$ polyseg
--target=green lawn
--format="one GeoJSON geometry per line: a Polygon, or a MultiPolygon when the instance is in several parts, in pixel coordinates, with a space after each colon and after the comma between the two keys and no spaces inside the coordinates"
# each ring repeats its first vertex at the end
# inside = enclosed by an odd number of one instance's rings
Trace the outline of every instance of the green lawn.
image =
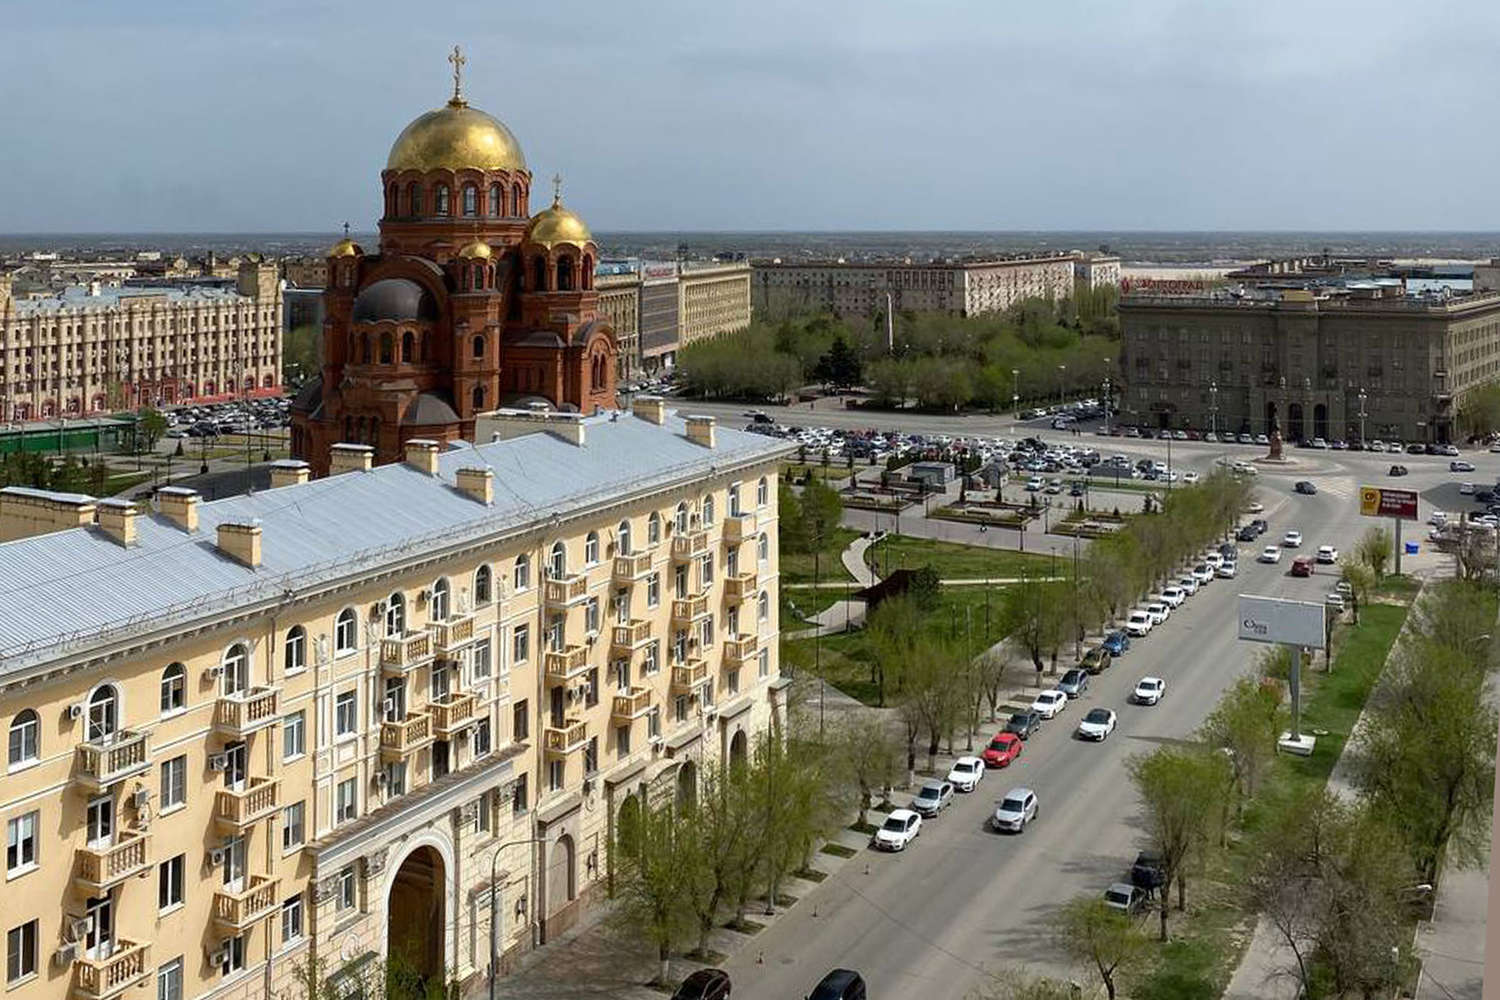
{"type": "MultiPolygon", "coordinates": [[[[866,551],[866,561],[880,573],[901,568],[914,569],[931,564],[943,579],[1010,578],[1051,573],[1053,562],[1050,554],[1041,555],[1007,550],[982,548],[955,543],[903,536],[887,535],[885,539],[866,551]]],[[[1069,541],[1064,544],[1059,543],[1058,572],[1067,572],[1073,544],[1069,541]]]]}
{"type": "MultiPolygon", "coordinates": [[[[840,555],[861,533],[852,529],[838,528],[833,533],[825,550],[818,559],[818,578],[823,582],[839,582],[849,577],[840,560],[840,555]]],[[[780,578],[783,583],[815,583],[815,561],[812,554],[790,553],[783,550],[780,555],[780,578]]]]}

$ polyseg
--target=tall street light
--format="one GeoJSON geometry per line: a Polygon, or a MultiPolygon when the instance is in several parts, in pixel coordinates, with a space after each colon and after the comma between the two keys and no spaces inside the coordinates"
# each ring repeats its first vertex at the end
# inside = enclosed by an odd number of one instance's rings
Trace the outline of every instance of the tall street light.
{"type": "Polygon", "coordinates": [[[1019,373],[1018,369],[1011,369],[1013,387],[1012,398],[1013,409],[1017,419],[1020,419],[1019,398],[1019,373]]]}
{"type": "Polygon", "coordinates": [[[1066,364],[1059,364],[1057,367],[1059,372],[1058,391],[1058,403],[1060,407],[1063,402],[1064,382],[1065,378],[1066,364]]]}
{"type": "Polygon", "coordinates": [[[1104,400],[1104,428],[1105,436],[1108,437],[1110,433],[1111,385],[1110,377],[1107,373],[1103,380],[1104,400]]]}
{"type": "Polygon", "coordinates": [[[1367,398],[1366,390],[1362,386],[1358,393],[1358,399],[1360,406],[1358,415],[1360,420],[1360,442],[1362,447],[1366,445],[1365,420],[1367,415],[1365,406],[1367,398]]]}

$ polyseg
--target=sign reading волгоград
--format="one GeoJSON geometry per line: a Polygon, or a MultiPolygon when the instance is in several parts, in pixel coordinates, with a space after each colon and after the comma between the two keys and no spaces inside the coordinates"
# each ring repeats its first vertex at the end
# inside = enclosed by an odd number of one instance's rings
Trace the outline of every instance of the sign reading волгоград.
{"type": "Polygon", "coordinates": [[[1238,605],[1238,638],[1244,640],[1292,645],[1320,649],[1325,646],[1325,605],[1317,603],[1240,594],[1238,605]]]}

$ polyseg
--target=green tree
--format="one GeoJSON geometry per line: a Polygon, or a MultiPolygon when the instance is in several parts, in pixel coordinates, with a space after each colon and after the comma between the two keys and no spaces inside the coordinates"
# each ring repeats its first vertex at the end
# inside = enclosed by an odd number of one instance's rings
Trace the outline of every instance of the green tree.
{"type": "Polygon", "coordinates": [[[862,376],[862,367],[859,359],[844,336],[840,334],[835,336],[827,352],[820,357],[812,373],[814,378],[836,389],[850,388],[859,384],[862,376]]]}
{"type": "Polygon", "coordinates": [[[283,380],[288,384],[297,384],[295,380],[308,378],[320,372],[322,360],[322,327],[314,324],[304,324],[293,328],[283,336],[283,380]]]}
{"type": "Polygon", "coordinates": [[[1376,583],[1376,572],[1365,562],[1345,556],[1341,558],[1339,564],[1341,580],[1348,583],[1351,597],[1351,609],[1354,623],[1358,624],[1361,607],[1368,603],[1369,596],[1376,583]]]}
{"type": "Polygon", "coordinates": [[[883,798],[892,786],[899,763],[900,748],[890,723],[882,713],[858,710],[849,713],[835,732],[833,747],[840,777],[853,783],[858,792],[858,822],[862,827],[868,824],[868,813],[878,793],[883,798]]]}
{"type": "Polygon", "coordinates": [[[166,417],[159,411],[153,408],[147,407],[141,409],[138,413],[138,432],[141,437],[142,451],[151,452],[168,427],[166,417]]]}
{"type": "Polygon", "coordinates": [[[1391,533],[1383,527],[1374,526],[1364,532],[1355,547],[1355,558],[1370,568],[1377,580],[1385,575],[1385,570],[1392,557],[1393,541],[1391,533]]]}
{"type": "Polygon", "coordinates": [[[1233,802],[1237,815],[1242,815],[1245,801],[1255,796],[1262,777],[1271,766],[1276,754],[1277,740],[1282,730],[1283,711],[1280,686],[1265,683],[1254,677],[1241,677],[1221,698],[1202,726],[1201,735],[1205,742],[1226,752],[1234,794],[1233,802]]]}
{"type": "Polygon", "coordinates": [[[806,551],[822,553],[827,553],[841,519],[843,511],[843,503],[837,491],[819,479],[810,479],[802,492],[800,506],[797,511],[800,521],[798,536],[808,547],[806,551]]]}
{"type": "Polygon", "coordinates": [[[1218,800],[1227,783],[1224,776],[1227,766],[1222,755],[1197,746],[1163,746],[1148,755],[1132,757],[1126,766],[1142,800],[1151,844],[1162,858],[1165,877],[1160,910],[1160,940],[1168,940],[1168,915],[1167,894],[1175,881],[1177,889],[1177,909],[1184,910],[1187,872],[1191,860],[1202,857],[1217,840],[1217,828],[1223,817],[1218,800]]]}
{"type": "Polygon", "coordinates": [[[1111,908],[1098,896],[1091,894],[1074,898],[1062,906],[1055,919],[1053,938],[1058,947],[1074,959],[1091,967],[1105,989],[1108,999],[1115,1000],[1117,993],[1116,976],[1129,970],[1144,957],[1147,943],[1133,921],[1127,916],[1111,908]]]}
{"type": "Polygon", "coordinates": [[[698,929],[692,891],[703,864],[700,845],[692,827],[671,801],[653,805],[649,800],[641,804],[638,823],[632,824],[632,850],[616,850],[616,909],[613,916],[620,927],[645,939],[656,949],[659,966],[656,982],[662,985],[669,983],[669,961],[672,951],[698,929]]]}
{"type": "Polygon", "coordinates": [[[1472,437],[1486,437],[1500,430],[1500,384],[1490,383],[1476,388],[1465,394],[1459,407],[1458,418],[1459,424],[1464,433],[1472,437]]]}

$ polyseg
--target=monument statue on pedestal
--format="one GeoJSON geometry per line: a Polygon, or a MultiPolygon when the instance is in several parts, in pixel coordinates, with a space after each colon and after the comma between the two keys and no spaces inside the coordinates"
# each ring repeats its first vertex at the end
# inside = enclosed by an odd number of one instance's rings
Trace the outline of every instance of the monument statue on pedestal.
{"type": "Polygon", "coordinates": [[[1269,450],[1267,459],[1271,461],[1281,461],[1283,457],[1283,442],[1280,434],[1279,427],[1273,426],[1269,438],[1269,450]]]}

